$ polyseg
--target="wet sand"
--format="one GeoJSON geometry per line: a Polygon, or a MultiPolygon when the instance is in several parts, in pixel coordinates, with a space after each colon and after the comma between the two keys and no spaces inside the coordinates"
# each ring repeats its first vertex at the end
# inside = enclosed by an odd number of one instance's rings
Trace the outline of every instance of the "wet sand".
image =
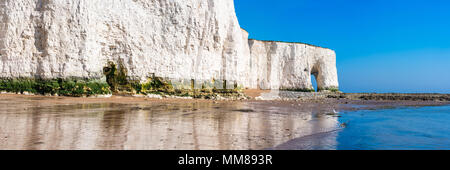
{"type": "Polygon", "coordinates": [[[327,136],[318,138],[316,143],[324,141],[333,141],[333,135],[320,135],[331,134],[345,127],[338,122],[339,112],[366,109],[378,109],[405,106],[433,106],[450,104],[449,102],[426,101],[370,101],[343,99],[330,99],[299,101],[213,101],[209,100],[159,99],[138,98],[134,97],[90,98],[52,97],[15,95],[4,94],[0,96],[0,149],[28,149],[32,150],[49,149],[53,150],[66,149],[103,149],[107,150],[126,149],[134,150],[139,149],[173,150],[184,149],[204,150],[209,149],[231,150],[242,149],[265,149],[272,148],[287,149],[302,142],[288,143],[309,136],[327,136]]]}

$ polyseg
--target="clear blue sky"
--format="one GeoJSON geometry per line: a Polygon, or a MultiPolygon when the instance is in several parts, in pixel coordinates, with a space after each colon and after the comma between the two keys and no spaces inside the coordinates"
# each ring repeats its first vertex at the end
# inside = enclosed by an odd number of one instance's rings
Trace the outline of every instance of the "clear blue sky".
{"type": "Polygon", "coordinates": [[[330,48],[337,52],[337,63],[341,90],[345,92],[429,92],[450,93],[450,0],[444,0],[235,0],[237,14],[242,28],[250,32],[250,38],[265,40],[272,40],[302,42],[330,48]]]}

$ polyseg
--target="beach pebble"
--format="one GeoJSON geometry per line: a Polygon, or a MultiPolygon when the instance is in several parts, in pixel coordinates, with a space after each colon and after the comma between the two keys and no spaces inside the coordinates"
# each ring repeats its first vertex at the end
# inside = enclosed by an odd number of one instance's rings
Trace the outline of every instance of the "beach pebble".
{"type": "Polygon", "coordinates": [[[141,98],[146,97],[145,95],[140,94],[136,94],[132,96],[135,97],[141,98]]]}
{"type": "Polygon", "coordinates": [[[160,95],[154,94],[149,94],[145,97],[149,98],[158,99],[162,99],[164,98],[160,95]]]}
{"type": "Polygon", "coordinates": [[[112,94],[109,94],[105,95],[97,95],[96,98],[111,98],[112,96],[112,94]]]}

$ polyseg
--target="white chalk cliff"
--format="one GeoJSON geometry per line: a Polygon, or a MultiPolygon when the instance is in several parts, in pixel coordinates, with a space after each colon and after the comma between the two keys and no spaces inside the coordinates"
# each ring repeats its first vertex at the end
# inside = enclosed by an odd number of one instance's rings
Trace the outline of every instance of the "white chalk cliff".
{"type": "Polygon", "coordinates": [[[287,90],[310,89],[314,89],[311,80],[313,74],[316,78],[318,88],[323,90],[328,89],[337,89],[338,87],[337,71],[336,66],[336,53],[332,50],[305,44],[268,41],[249,40],[251,54],[252,68],[256,69],[251,71],[252,78],[256,78],[258,88],[263,89],[283,89],[287,90]]]}
{"type": "Polygon", "coordinates": [[[103,78],[103,69],[109,61],[123,64],[130,79],[143,80],[152,75],[174,79],[192,79],[205,81],[216,80],[225,80],[236,83],[247,88],[276,89],[300,89],[311,88],[311,73],[316,75],[319,88],[338,88],[335,52],[331,50],[303,44],[248,40],[248,33],[241,29],[235,12],[233,0],[36,0],[0,0],[0,78],[67,78],[71,77],[84,78],[103,78]]]}

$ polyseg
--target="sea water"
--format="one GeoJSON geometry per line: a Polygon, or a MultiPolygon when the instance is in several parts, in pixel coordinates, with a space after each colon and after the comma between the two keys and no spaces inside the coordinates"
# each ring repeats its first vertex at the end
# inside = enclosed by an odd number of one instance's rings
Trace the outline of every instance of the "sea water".
{"type": "Polygon", "coordinates": [[[337,133],[337,137],[336,148],[342,150],[431,150],[450,149],[450,106],[432,107],[406,107],[394,109],[350,112],[345,113],[339,118],[339,122],[346,123],[346,127],[337,133]]]}
{"type": "Polygon", "coordinates": [[[430,107],[403,107],[392,109],[368,110],[363,110],[351,112],[341,112],[338,121],[341,126],[340,129],[323,133],[318,133],[307,136],[300,137],[287,142],[270,149],[305,150],[446,150],[450,149],[450,106],[434,106],[430,107]]]}

